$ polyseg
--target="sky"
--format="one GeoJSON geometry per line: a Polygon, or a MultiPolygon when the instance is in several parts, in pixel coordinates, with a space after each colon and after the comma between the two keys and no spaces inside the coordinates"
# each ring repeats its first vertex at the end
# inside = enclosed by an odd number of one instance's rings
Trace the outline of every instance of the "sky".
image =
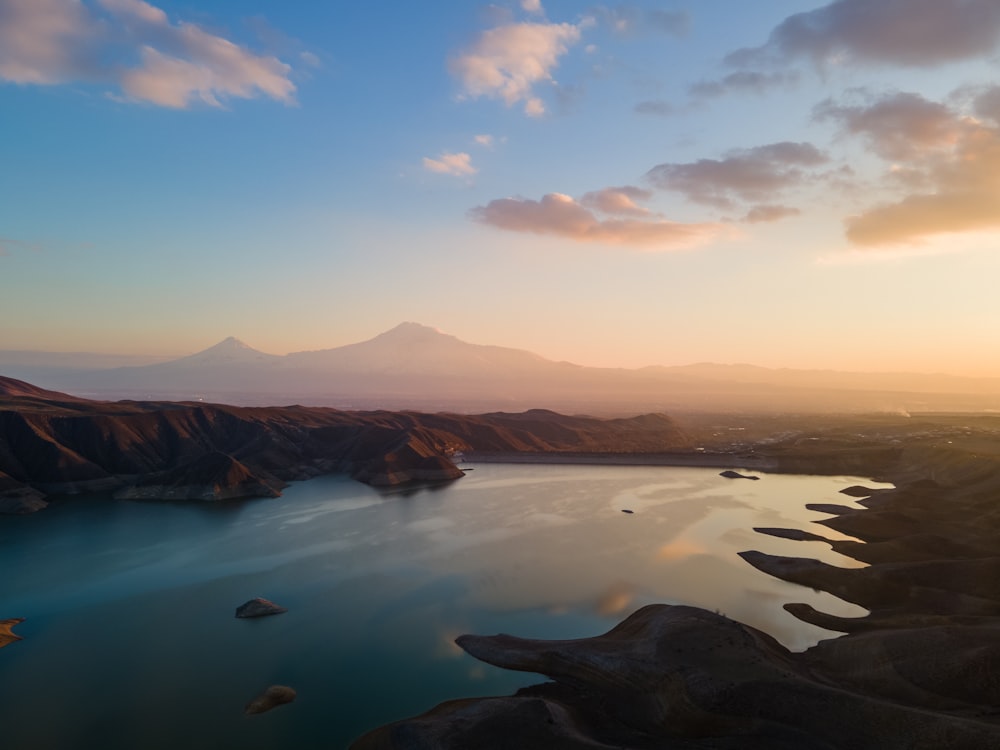
{"type": "Polygon", "coordinates": [[[184,356],[231,335],[272,354],[334,347],[371,338],[403,321],[421,322],[468,341],[514,347],[585,365],[627,367],[712,361],[778,367],[1000,375],[1000,84],[1000,0],[670,0],[602,4],[576,0],[338,2],[78,0],[0,0],[0,348],[184,356]]]}

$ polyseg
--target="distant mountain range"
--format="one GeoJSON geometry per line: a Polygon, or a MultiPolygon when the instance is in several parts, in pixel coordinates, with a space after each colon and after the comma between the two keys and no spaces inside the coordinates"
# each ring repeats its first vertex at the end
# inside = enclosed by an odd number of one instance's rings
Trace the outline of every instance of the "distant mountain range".
{"type": "Polygon", "coordinates": [[[26,380],[42,386],[92,398],[201,400],[248,405],[297,403],[355,408],[412,408],[466,412],[541,407],[595,414],[658,410],[716,411],[979,411],[1000,409],[1000,379],[912,373],[862,373],[819,370],[771,369],[749,365],[696,364],[676,367],[648,367],[636,369],[594,368],[549,360],[524,350],[468,343],[430,327],[407,322],[364,342],[328,349],[271,356],[231,337],[201,352],[174,360],[134,359],[104,355],[0,351],[0,375],[26,380]]]}

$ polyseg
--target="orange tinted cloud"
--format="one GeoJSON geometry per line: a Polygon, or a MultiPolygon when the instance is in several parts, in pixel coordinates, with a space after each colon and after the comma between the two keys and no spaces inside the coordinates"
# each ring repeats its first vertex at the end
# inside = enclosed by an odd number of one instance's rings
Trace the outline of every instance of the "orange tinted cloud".
{"type": "Polygon", "coordinates": [[[894,94],[864,107],[826,107],[827,114],[841,120],[847,130],[867,138],[876,153],[893,160],[887,174],[891,179],[902,173],[904,180],[894,179],[908,191],[896,200],[872,207],[846,220],[846,233],[850,242],[861,247],[875,247],[920,242],[934,235],[1000,229],[1000,105],[1000,88],[984,90],[973,102],[972,108],[981,118],[971,117],[938,103],[927,101],[914,94],[894,94]]]}
{"type": "Polygon", "coordinates": [[[455,176],[470,176],[478,171],[472,166],[470,154],[464,152],[450,153],[445,152],[437,159],[424,157],[422,162],[425,169],[433,172],[455,176]]]}
{"type": "Polygon", "coordinates": [[[558,193],[549,193],[538,201],[519,198],[498,199],[471,210],[470,215],[477,222],[504,230],[558,236],[576,241],[637,246],[657,250],[677,249],[705,243],[717,237],[723,230],[721,225],[708,223],[688,224],[653,218],[601,218],[570,196],[558,193]]]}
{"type": "Polygon", "coordinates": [[[611,187],[598,191],[586,193],[582,196],[580,203],[585,206],[608,214],[630,216],[646,216],[651,215],[649,209],[637,204],[636,201],[645,201],[652,197],[652,192],[631,186],[611,187]]]}
{"type": "Polygon", "coordinates": [[[802,212],[798,209],[793,207],[778,205],[758,205],[750,209],[741,220],[746,223],[761,223],[772,222],[798,215],[802,212]]]}

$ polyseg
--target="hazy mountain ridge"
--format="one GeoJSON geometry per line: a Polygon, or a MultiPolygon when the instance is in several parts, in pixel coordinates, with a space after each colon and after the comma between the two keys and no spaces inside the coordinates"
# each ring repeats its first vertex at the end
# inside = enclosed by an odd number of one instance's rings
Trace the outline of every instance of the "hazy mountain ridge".
{"type": "Polygon", "coordinates": [[[135,366],[104,368],[34,367],[0,350],[0,374],[36,382],[45,387],[97,398],[198,399],[243,404],[303,403],[351,408],[412,408],[461,411],[520,410],[543,406],[572,412],[609,413],[670,410],[829,411],[978,411],[1000,409],[1000,378],[967,378],[943,374],[842,372],[829,370],[772,369],[746,364],[701,363],[681,366],[653,366],[635,369],[588,367],[550,360],[526,350],[469,343],[421,324],[406,322],[369,340],[334,348],[277,355],[261,352],[233,336],[195,354],[168,361],[135,366]]]}

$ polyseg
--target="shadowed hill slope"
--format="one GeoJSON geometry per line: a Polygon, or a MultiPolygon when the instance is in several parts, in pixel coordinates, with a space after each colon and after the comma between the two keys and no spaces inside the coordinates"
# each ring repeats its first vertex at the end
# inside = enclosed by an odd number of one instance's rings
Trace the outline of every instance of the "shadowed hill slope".
{"type": "Polygon", "coordinates": [[[112,490],[121,498],[214,499],[276,495],[286,482],[337,471],[376,486],[452,480],[463,475],[449,457],[458,451],[529,452],[585,451],[610,453],[667,451],[688,446],[688,440],[670,417],[658,415],[612,420],[565,416],[546,411],[472,416],[407,412],[346,412],[328,408],[284,407],[239,407],[198,403],[89,401],[39,389],[21,381],[0,377],[0,513],[38,510],[44,494],[112,490]]]}

